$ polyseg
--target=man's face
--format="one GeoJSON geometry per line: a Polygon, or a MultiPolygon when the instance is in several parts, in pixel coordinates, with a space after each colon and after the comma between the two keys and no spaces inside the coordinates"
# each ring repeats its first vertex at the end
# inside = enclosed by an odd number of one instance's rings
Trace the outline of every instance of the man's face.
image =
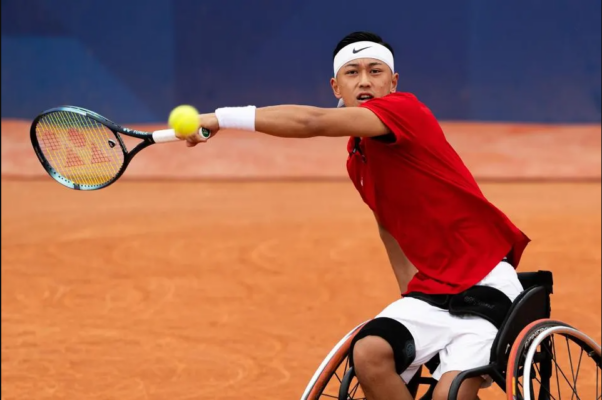
{"type": "Polygon", "coordinates": [[[376,98],[383,97],[395,91],[397,86],[398,77],[397,73],[393,74],[390,68],[385,64],[379,60],[368,58],[353,60],[344,65],[338,72],[336,78],[331,78],[331,84],[335,97],[344,101],[346,107],[358,106],[372,98],[376,98]]]}

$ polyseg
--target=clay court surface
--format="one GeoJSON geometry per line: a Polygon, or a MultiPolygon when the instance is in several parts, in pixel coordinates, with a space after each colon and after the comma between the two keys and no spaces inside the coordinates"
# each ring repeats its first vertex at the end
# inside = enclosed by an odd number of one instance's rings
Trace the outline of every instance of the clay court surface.
{"type": "MultiPolygon", "coordinates": [[[[74,399],[81,400],[299,399],[313,372],[341,336],[398,298],[398,291],[372,216],[345,175],[345,139],[286,140],[234,132],[217,136],[212,143],[188,150],[176,144],[151,147],[138,155],[122,179],[107,189],[89,193],[71,191],[54,182],[41,167],[30,146],[28,121],[2,121],[2,400],[74,399]]],[[[565,126],[444,123],[447,137],[479,180],[484,192],[532,238],[520,271],[551,270],[556,275],[552,315],[601,341],[601,245],[600,126],[565,126]]],[[[497,387],[482,393],[483,400],[504,399],[503,393],[497,387]]],[[[137,129],[164,128],[133,125],[137,129]]]]}
{"type": "MultiPolygon", "coordinates": [[[[349,182],[121,182],[106,190],[90,193],[72,192],[48,179],[31,180],[2,180],[2,399],[298,399],[316,367],[342,335],[398,297],[397,290],[372,217],[349,182]]],[[[575,326],[601,342],[600,183],[482,183],[485,194],[512,217],[534,240],[526,252],[521,270],[547,269],[556,274],[552,316],[575,326]]],[[[484,399],[504,399],[502,392],[496,388],[483,392],[484,399]]]]}

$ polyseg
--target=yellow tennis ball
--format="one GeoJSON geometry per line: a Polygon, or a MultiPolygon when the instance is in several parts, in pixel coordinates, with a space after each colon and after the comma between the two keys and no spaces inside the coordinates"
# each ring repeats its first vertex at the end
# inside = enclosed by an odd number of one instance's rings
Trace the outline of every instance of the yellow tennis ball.
{"type": "Polygon", "coordinates": [[[199,114],[197,110],[193,106],[187,105],[180,105],[172,110],[169,116],[168,123],[173,130],[179,135],[184,136],[188,136],[198,132],[200,127],[199,114]]]}

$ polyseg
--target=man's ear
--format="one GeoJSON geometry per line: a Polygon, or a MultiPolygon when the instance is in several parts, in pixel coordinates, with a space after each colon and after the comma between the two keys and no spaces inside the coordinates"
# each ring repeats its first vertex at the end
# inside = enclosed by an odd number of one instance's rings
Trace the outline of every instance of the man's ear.
{"type": "Polygon", "coordinates": [[[397,87],[399,78],[399,74],[398,73],[394,73],[396,74],[393,74],[391,88],[391,93],[393,93],[397,91],[397,87]]]}
{"type": "Polygon", "coordinates": [[[330,84],[333,91],[334,96],[338,99],[341,99],[342,96],[341,96],[338,84],[335,78],[331,78],[330,80],[330,84]]]}

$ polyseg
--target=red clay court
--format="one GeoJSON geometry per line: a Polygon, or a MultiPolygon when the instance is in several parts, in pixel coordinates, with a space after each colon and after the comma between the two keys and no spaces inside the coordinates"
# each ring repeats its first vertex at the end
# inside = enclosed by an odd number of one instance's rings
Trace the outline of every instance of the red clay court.
{"type": "MultiPolygon", "coordinates": [[[[156,145],[137,156],[123,178],[108,189],[87,193],[68,190],[47,177],[29,145],[27,121],[2,121],[2,399],[76,399],[80,400],[139,399],[298,399],[321,360],[348,330],[376,313],[399,295],[372,216],[345,176],[345,139],[286,140],[244,133],[222,133],[207,144],[189,150],[180,144],[156,145]]],[[[601,244],[600,125],[564,126],[458,123],[444,123],[447,136],[479,180],[484,193],[534,239],[525,254],[520,271],[551,270],[556,278],[551,315],[601,341],[601,244]]],[[[505,398],[498,388],[483,391],[482,399],[505,398]]]]}

